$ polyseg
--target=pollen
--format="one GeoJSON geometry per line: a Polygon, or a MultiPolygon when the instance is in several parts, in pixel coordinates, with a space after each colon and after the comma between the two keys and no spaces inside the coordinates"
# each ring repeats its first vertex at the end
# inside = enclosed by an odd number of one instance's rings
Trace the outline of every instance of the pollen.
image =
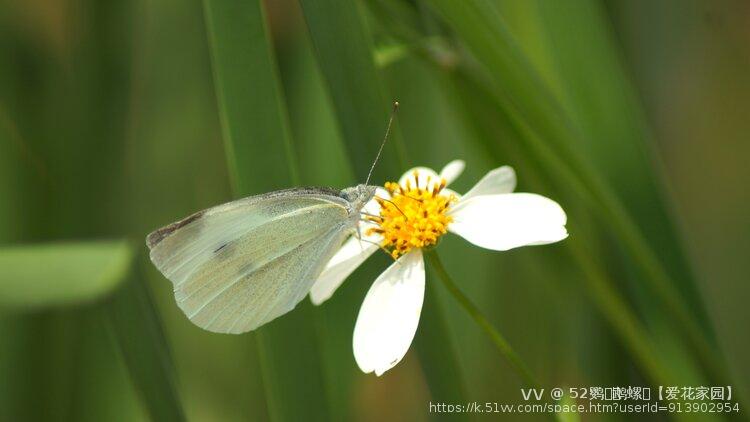
{"type": "MultiPolygon", "coordinates": [[[[391,199],[376,198],[381,207],[380,216],[372,216],[367,219],[377,226],[369,229],[369,234],[376,233],[381,234],[383,238],[381,246],[395,259],[415,248],[425,248],[437,244],[439,238],[447,232],[447,226],[453,220],[447,213],[449,206],[456,201],[455,195],[445,195],[443,191],[446,185],[445,178],[434,184],[428,177],[425,187],[420,185],[418,181],[415,187],[409,179],[402,185],[392,182],[387,182],[384,187],[391,195],[391,199]]],[[[418,171],[414,171],[414,180],[419,181],[418,171]]]]}

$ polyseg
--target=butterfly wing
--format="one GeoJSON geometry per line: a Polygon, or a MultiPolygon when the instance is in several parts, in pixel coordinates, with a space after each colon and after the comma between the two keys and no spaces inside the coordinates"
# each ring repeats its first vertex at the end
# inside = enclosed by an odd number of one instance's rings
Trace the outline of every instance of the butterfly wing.
{"type": "Polygon", "coordinates": [[[252,330],[291,310],[308,292],[317,277],[354,226],[356,220],[350,218],[351,207],[347,201],[338,196],[338,192],[318,189],[298,189],[247,198],[206,210],[150,234],[147,239],[151,259],[159,270],[173,283],[177,304],[195,324],[210,331],[225,333],[240,333],[252,330]]]}

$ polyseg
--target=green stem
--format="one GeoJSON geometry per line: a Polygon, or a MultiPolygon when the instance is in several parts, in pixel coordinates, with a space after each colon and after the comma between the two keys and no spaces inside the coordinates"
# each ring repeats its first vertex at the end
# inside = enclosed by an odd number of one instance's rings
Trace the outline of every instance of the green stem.
{"type": "Polygon", "coordinates": [[[471,300],[463,294],[447,272],[441,260],[435,251],[425,251],[425,254],[430,264],[446,288],[472,318],[487,335],[500,352],[523,379],[528,386],[534,387],[538,387],[539,384],[526,365],[504,337],[488,320],[471,300]]]}

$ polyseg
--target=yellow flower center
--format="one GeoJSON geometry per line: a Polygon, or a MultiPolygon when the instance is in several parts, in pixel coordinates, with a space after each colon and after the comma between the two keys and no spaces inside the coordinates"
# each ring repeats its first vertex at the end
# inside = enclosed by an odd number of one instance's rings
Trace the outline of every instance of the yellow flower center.
{"type": "MultiPolygon", "coordinates": [[[[391,182],[385,183],[385,187],[391,196],[391,200],[375,197],[381,207],[380,216],[368,216],[367,219],[378,226],[368,229],[368,234],[378,233],[382,235],[383,239],[381,246],[395,259],[415,248],[422,248],[435,245],[441,236],[447,232],[447,226],[453,218],[446,214],[450,204],[456,200],[454,195],[441,195],[441,191],[445,188],[446,182],[444,178],[430,188],[431,177],[427,177],[427,186],[411,186],[411,180],[407,179],[404,186],[391,182]]],[[[414,180],[419,180],[418,172],[414,171],[414,180]]]]}

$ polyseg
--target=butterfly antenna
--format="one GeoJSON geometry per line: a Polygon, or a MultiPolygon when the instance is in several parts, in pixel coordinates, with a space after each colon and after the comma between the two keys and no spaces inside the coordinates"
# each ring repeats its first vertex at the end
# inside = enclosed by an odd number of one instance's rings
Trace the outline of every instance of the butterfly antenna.
{"type": "Polygon", "coordinates": [[[370,178],[382,152],[384,146],[389,136],[393,120],[397,111],[399,107],[398,101],[394,101],[393,106],[388,123],[384,138],[381,144],[375,159],[367,176],[366,180],[365,185],[368,185],[370,178]]]}

